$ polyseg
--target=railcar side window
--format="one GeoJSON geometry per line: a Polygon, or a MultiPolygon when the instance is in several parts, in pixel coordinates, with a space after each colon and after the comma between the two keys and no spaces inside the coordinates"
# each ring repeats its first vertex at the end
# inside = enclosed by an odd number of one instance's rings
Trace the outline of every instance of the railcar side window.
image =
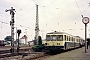
{"type": "Polygon", "coordinates": [[[70,37],[70,41],[72,41],[72,37],[70,37]]]}
{"type": "Polygon", "coordinates": [[[72,36],[72,40],[73,42],[73,38],[72,36]]]}
{"type": "Polygon", "coordinates": [[[46,40],[48,41],[52,40],[51,39],[50,35],[46,35],[46,40]]]}
{"type": "Polygon", "coordinates": [[[64,35],[64,40],[66,40],[66,35],[64,35]]]}
{"type": "Polygon", "coordinates": [[[78,43],[78,38],[77,41],[78,43]]]}
{"type": "Polygon", "coordinates": [[[75,37],[74,40],[75,42],[75,37]]]}
{"type": "Polygon", "coordinates": [[[67,42],[68,40],[68,35],[67,37],[67,42]]]}
{"type": "Polygon", "coordinates": [[[58,35],[57,40],[59,41],[63,41],[63,35],[58,35]]]}
{"type": "Polygon", "coordinates": [[[70,40],[70,35],[69,37],[69,42],[70,40]]]}

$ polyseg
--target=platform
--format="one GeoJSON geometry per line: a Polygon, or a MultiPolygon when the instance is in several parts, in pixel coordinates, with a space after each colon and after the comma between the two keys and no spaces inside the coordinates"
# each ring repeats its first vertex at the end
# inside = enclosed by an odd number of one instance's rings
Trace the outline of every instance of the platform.
{"type": "Polygon", "coordinates": [[[62,53],[52,56],[42,59],[43,60],[90,60],[90,46],[88,49],[87,48],[85,53],[85,47],[81,47],[83,48],[80,48],[66,52],[62,53]]]}

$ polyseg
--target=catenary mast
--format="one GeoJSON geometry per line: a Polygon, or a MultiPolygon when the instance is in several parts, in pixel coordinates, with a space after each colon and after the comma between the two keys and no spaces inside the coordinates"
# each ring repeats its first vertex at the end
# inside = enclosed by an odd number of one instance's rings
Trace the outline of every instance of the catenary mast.
{"type": "Polygon", "coordinates": [[[35,39],[34,37],[35,42],[34,45],[38,44],[38,40],[39,32],[39,25],[38,14],[38,5],[36,5],[36,19],[35,30],[35,39]]]}

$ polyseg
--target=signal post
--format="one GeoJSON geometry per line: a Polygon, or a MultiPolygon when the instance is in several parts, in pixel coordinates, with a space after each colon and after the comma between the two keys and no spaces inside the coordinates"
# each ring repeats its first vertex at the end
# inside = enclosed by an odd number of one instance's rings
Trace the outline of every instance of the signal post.
{"type": "Polygon", "coordinates": [[[87,17],[83,17],[82,21],[85,25],[85,51],[86,53],[87,41],[87,25],[89,22],[89,18],[87,17]]]}
{"type": "Polygon", "coordinates": [[[11,29],[11,36],[12,40],[11,41],[11,47],[10,52],[13,53],[14,53],[14,22],[15,24],[14,18],[15,12],[14,14],[15,10],[15,8],[14,10],[12,6],[10,10],[9,8],[8,11],[6,8],[5,12],[6,12],[10,11],[11,19],[10,23],[11,29]]]}

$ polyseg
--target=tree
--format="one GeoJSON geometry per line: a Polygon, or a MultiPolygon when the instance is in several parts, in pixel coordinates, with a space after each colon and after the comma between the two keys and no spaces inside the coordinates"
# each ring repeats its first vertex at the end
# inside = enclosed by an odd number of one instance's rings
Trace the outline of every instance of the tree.
{"type": "Polygon", "coordinates": [[[41,36],[38,36],[38,44],[32,47],[33,50],[37,52],[39,52],[44,51],[42,50],[46,48],[45,47],[42,43],[42,39],[41,36]]]}
{"type": "Polygon", "coordinates": [[[4,40],[9,41],[13,40],[12,39],[12,37],[10,36],[6,36],[4,39],[4,40]]]}
{"type": "Polygon", "coordinates": [[[42,40],[41,36],[38,36],[38,45],[42,45],[42,40]]]}

